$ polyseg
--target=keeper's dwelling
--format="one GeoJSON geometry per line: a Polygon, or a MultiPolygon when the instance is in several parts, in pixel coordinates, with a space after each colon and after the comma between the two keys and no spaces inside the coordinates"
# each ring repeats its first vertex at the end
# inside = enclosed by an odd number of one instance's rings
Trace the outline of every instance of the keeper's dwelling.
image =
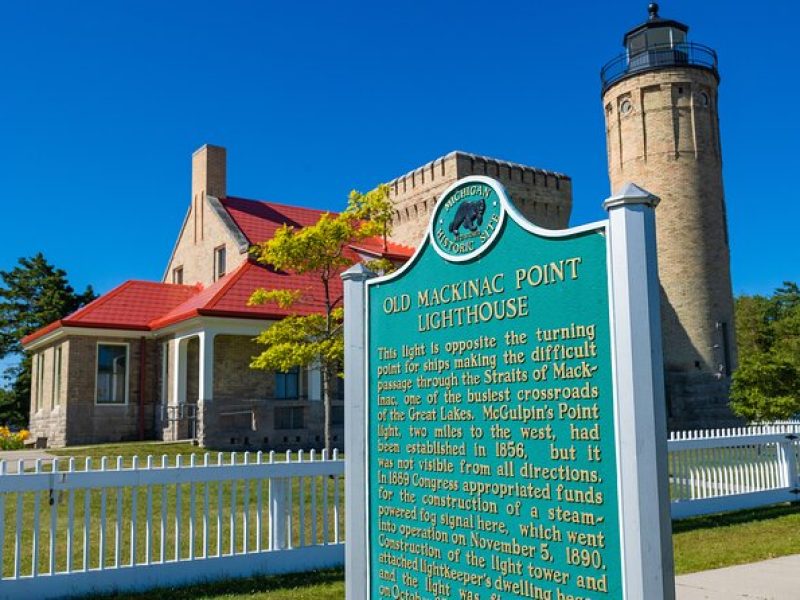
{"type": "MultiPolygon", "coordinates": [[[[252,245],[269,239],[283,223],[302,228],[317,221],[323,211],[229,196],[226,187],[226,149],[206,144],[192,155],[192,199],[161,282],[127,281],[76,312],[23,338],[24,349],[32,354],[32,388],[30,430],[42,445],[59,446],[139,439],[197,439],[201,445],[216,448],[314,448],[322,444],[323,414],[320,371],[313,369],[278,374],[249,368],[251,358],[260,351],[253,337],[290,312],[271,305],[251,307],[246,302],[256,288],[302,290],[302,300],[290,310],[306,314],[323,309],[315,278],[274,271],[252,260],[248,251],[252,245]]],[[[571,182],[567,176],[455,151],[390,182],[396,241],[366,240],[348,248],[354,262],[383,256],[399,264],[409,258],[420,240],[439,193],[458,178],[473,174],[485,174],[504,182],[523,214],[544,227],[565,228],[571,208],[571,182]]],[[[341,391],[332,404],[332,442],[342,448],[344,410],[341,391]]],[[[334,296],[341,296],[341,282],[334,278],[334,296]]]]}

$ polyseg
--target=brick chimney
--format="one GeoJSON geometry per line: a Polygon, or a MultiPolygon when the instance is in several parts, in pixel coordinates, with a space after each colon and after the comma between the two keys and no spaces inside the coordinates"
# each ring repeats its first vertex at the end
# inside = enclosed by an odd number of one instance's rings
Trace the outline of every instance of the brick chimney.
{"type": "Polygon", "coordinates": [[[193,232],[193,242],[197,244],[205,239],[206,230],[205,226],[206,200],[207,196],[226,198],[226,151],[223,147],[205,144],[192,154],[192,172],[191,225],[193,232]]]}
{"type": "Polygon", "coordinates": [[[206,144],[194,152],[192,156],[192,198],[193,204],[203,201],[207,195],[225,199],[226,193],[226,151],[223,147],[206,144]]]}

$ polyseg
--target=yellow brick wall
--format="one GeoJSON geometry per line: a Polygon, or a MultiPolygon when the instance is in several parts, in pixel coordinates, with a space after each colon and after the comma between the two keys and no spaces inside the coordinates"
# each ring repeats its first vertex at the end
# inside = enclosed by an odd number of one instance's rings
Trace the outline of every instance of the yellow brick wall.
{"type": "Polygon", "coordinates": [[[248,256],[241,252],[238,242],[212,206],[209,196],[216,198],[224,198],[226,194],[226,154],[224,148],[207,145],[194,152],[192,159],[192,192],[189,210],[163,278],[165,283],[173,283],[173,270],[178,267],[183,267],[183,283],[190,285],[200,283],[207,287],[215,282],[215,266],[214,251],[223,245],[226,249],[226,272],[233,272],[248,256]]]}
{"type": "Polygon", "coordinates": [[[702,370],[716,372],[724,361],[721,351],[722,338],[716,322],[727,322],[733,344],[733,309],[717,115],[717,81],[712,73],[704,69],[682,68],[660,70],[622,80],[604,94],[608,145],[609,172],[612,192],[627,182],[633,182],[662,198],[656,212],[660,280],[667,303],[663,310],[665,362],[668,369],[695,370],[697,360],[702,370]],[[632,106],[626,114],[620,110],[625,101],[632,106]]]}

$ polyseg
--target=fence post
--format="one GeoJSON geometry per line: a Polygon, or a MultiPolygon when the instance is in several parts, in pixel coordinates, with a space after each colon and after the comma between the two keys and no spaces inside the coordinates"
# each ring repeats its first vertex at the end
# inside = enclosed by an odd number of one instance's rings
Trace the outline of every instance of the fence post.
{"type": "Polygon", "coordinates": [[[286,479],[278,477],[272,477],[269,481],[270,506],[269,510],[270,522],[270,531],[272,538],[272,549],[275,550],[287,549],[287,527],[286,504],[286,479]]]}
{"type": "Polygon", "coordinates": [[[366,390],[365,353],[366,281],[376,275],[362,264],[358,264],[343,272],[345,317],[344,339],[345,351],[345,518],[346,531],[345,558],[345,596],[347,600],[365,600],[367,591],[367,545],[366,450],[366,390]]]}
{"type": "Polygon", "coordinates": [[[778,444],[778,454],[779,462],[783,467],[783,480],[784,485],[794,491],[799,487],[797,458],[794,445],[799,436],[792,434],[786,435],[786,440],[778,444]]]}

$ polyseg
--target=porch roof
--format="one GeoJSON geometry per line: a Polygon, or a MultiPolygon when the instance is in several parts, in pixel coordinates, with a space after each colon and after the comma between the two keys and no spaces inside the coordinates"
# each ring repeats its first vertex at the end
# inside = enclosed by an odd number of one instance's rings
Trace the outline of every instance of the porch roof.
{"type": "MultiPolygon", "coordinates": [[[[199,316],[211,316],[253,319],[280,319],[291,314],[305,315],[323,311],[324,305],[318,282],[312,274],[299,275],[280,272],[248,259],[235,270],[207,288],[192,286],[140,281],[128,281],[63,319],[54,322],[21,339],[24,346],[61,327],[72,327],[143,331],[155,331],[169,325],[199,316]],[[258,287],[273,290],[299,290],[302,296],[290,309],[283,309],[274,304],[247,306],[248,298],[258,287]]],[[[332,299],[339,299],[342,294],[342,281],[337,277],[331,281],[332,299]]]]}
{"type": "Polygon", "coordinates": [[[198,293],[199,289],[195,286],[182,285],[133,280],[129,280],[66,317],[50,324],[24,337],[21,341],[23,346],[61,327],[74,327],[148,331],[152,320],[179,305],[198,293]]]}

